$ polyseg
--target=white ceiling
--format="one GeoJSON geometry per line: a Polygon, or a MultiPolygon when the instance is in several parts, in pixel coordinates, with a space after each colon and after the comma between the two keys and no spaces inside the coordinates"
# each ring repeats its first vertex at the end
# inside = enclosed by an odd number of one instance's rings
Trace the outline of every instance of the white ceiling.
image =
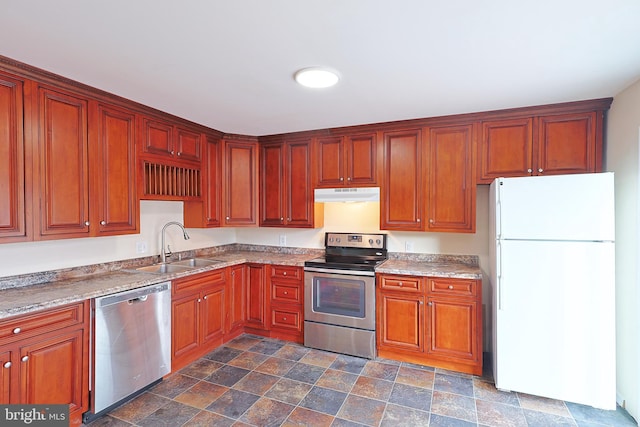
{"type": "Polygon", "coordinates": [[[640,78],[640,0],[437,0],[2,0],[0,18],[0,54],[228,133],[260,135],[534,105],[613,96],[640,78]],[[329,66],[342,74],[340,84],[328,90],[308,89],[297,86],[292,77],[297,69],[318,65],[329,66]]]}

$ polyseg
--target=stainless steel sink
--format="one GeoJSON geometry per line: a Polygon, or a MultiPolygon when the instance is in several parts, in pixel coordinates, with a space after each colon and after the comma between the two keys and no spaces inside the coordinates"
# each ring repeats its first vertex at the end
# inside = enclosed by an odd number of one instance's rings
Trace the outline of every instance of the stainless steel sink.
{"type": "Polygon", "coordinates": [[[185,265],[180,265],[165,263],[158,263],[160,264],[155,264],[136,268],[136,270],[141,271],[160,274],[175,273],[183,272],[191,270],[193,268],[185,265]]]}
{"type": "Polygon", "coordinates": [[[224,261],[205,258],[190,258],[179,261],[172,262],[170,265],[180,266],[184,266],[193,268],[204,267],[210,266],[224,261]]]}

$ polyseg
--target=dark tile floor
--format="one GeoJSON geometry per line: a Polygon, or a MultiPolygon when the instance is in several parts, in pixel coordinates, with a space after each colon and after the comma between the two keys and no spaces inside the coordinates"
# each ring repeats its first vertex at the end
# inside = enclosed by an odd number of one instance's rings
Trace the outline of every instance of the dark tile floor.
{"type": "Polygon", "coordinates": [[[149,390],[91,423],[89,427],[112,426],[116,427],[137,426],[330,426],[343,427],[368,426],[584,426],[632,426],[637,425],[624,410],[604,411],[585,406],[522,394],[501,392],[495,389],[490,374],[480,377],[381,359],[373,361],[306,348],[296,344],[249,335],[242,335],[169,377],[149,390]]]}

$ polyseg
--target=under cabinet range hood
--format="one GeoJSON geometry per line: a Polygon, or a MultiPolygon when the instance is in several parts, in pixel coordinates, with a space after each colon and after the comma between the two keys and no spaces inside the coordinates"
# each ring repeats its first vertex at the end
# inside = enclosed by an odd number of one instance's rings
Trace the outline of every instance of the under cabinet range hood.
{"type": "Polygon", "coordinates": [[[363,202],[380,201],[380,187],[358,187],[356,188],[340,188],[314,189],[314,196],[315,202],[363,202]]]}

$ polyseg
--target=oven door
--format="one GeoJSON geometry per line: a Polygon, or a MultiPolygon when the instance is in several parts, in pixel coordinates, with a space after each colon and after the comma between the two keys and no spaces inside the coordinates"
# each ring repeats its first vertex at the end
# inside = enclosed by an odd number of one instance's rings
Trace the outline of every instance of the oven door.
{"type": "Polygon", "coordinates": [[[305,311],[305,321],[357,328],[368,330],[375,330],[375,273],[371,271],[361,271],[339,270],[322,268],[306,267],[304,275],[305,281],[304,291],[305,311]]]}

